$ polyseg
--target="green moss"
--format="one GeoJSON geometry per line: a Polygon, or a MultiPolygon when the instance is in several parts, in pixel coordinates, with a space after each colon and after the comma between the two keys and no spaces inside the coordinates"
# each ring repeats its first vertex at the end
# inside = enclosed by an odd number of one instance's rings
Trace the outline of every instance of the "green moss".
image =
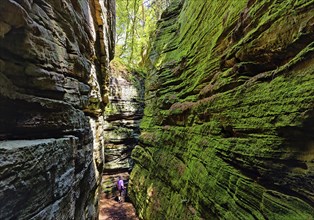
{"type": "Polygon", "coordinates": [[[314,79],[312,30],[310,25],[311,11],[314,1],[264,1],[252,1],[252,6],[246,1],[190,1],[186,0],[181,10],[172,13],[170,8],[159,24],[151,55],[156,69],[148,74],[146,82],[146,96],[144,117],[141,123],[142,133],[139,144],[132,153],[136,164],[131,176],[131,197],[141,217],[145,219],[309,219],[313,216],[312,199],[309,194],[313,186],[308,183],[312,177],[313,167],[310,163],[311,153],[311,128],[314,97],[313,87],[314,79]]]}

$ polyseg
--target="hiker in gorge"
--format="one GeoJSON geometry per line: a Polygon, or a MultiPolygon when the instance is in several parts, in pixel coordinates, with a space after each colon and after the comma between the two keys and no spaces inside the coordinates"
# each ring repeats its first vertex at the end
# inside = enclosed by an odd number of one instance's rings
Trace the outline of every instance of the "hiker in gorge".
{"type": "Polygon", "coordinates": [[[119,202],[122,202],[122,198],[124,193],[125,186],[124,188],[124,182],[121,176],[119,176],[117,183],[117,188],[119,192],[118,199],[119,202]]]}

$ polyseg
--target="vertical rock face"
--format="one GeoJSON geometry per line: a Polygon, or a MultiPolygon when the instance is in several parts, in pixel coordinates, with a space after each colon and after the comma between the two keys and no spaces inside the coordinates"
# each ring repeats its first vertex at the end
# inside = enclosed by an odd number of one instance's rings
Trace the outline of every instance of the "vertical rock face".
{"type": "Polygon", "coordinates": [[[116,67],[112,64],[111,72],[109,78],[109,103],[106,107],[105,112],[105,118],[106,124],[104,128],[106,133],[105,138],[105,160],[103,186],[105,192],[109,197],[115,189],[117,179],[118,176],[122,176],[124,180],[128,180],[128,172],[132,169],[133,165],[131,158],[131,152],[138,142],[140,132],[139,127],[140,121],[143,115],[144,85],[142,78],[138,74],[127,71],[127,70],[116,67]]]}
{"type": "Polygon", "coordinates": [[[151,71],[146,81],[145,110],[141,126],[143,130],[140,139],[140,144],[132,152],[135,164],[130,181],[131,197],[140,216],[145,219],[312,219],[314,215],[314,135],[314,43],[314,2],[305,0],[297,1],[258,1],[254,0],[230,1],[202,1],[187,0],[176,2],[164,12],[158,26],[151,55],[151,59],[156,69],[151,71]]]}
{"type": "Polygon", "coordinates": [[[109,67],[109,60],[113,58],[115,4],[114,0],[101,1],[45,0],[1,0],[0,9],[0,177],[0,219],[93,219],[97,217],[97,206],[99,187],[104,158],[103,153],[104,140],[103,135],[104,120],[102,114],[107,99],[107,74],[109,67]]]}

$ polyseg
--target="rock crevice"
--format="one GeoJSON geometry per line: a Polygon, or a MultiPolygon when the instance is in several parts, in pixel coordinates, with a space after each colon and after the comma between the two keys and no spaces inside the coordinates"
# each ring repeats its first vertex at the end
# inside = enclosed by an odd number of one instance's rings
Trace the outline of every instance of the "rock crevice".
{"type": "Polygon", "coordinates": [[[107,197],[113,195],[116,190],[116,182],[119,176],[123,176],[126,186],[129,178],[129,173],[133,167],[133,162],[131,158],[131,152],[138,143],[138,139],[140,134],[140,128],[139,130],[140,121],[143,115],[144,107],[144,86],[143,77],[136,73],[116,66],[112,64],[111,72],[109,78],[109,103],[106,107],[105,112],[105,118],[106,124],[104,128],[105,132],[105,161],[103,183],[103,188],[107,197]]]}

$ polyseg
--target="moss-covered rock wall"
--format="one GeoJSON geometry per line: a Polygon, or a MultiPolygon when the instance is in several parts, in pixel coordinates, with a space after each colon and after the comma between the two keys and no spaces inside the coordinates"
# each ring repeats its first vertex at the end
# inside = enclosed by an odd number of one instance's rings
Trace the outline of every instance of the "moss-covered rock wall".
{"type": "Polygon", "coordinates": [[[287,1],[273,0],[204,1],[187,0],[174,2],[163,14],[158,24],[150,56],[153,67],[146,80],[146,88],[144,117],[141,125],[142,131],[139,144],[132,152],[136,164],[131,174],[130,194],[140,217],[147,219],[312,219],[314,214],[314,125],[314,4],[314,0],[291,0],[287,1]]]}

